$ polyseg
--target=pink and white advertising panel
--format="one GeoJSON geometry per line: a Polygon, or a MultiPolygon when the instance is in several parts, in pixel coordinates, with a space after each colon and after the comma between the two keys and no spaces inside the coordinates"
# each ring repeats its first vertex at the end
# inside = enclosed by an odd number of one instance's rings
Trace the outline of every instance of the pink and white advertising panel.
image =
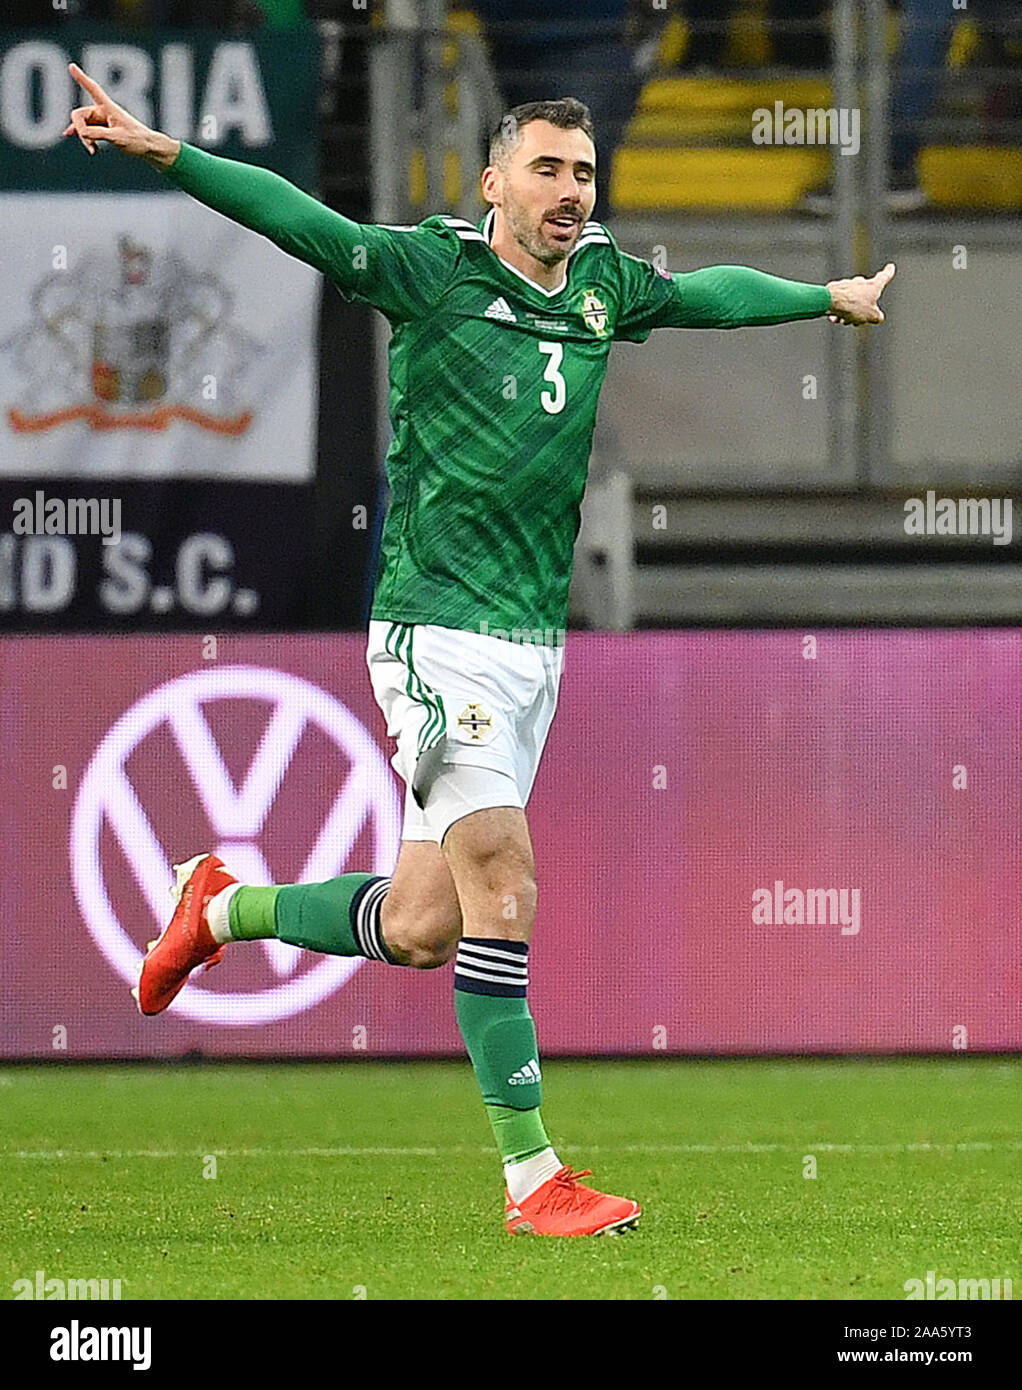
{"type": "MultiPolygon", "coordinates": [[[[1022,634],[1013,630],[823,631],[571,634],[559,709],[529,809],[540,887],[529,995],[546,1055],[1010,1050],[1022,1047],[1022,757],[1022,634]]],[[[355,870],[390,873],[399,848],[402,796],[358,636],[199,636],[0,639],[0,1052],[4,1057],[372,1056],[464,1054],[453,1013],[451,967],[426,973],[303,952],[277,941],[233,945],[219,968],[195,978],[164,1016],[142,1019],[129,994],[146,944],[169,920],[171,864],[212,848],[248,883],[317,881],[355,870]]]]}

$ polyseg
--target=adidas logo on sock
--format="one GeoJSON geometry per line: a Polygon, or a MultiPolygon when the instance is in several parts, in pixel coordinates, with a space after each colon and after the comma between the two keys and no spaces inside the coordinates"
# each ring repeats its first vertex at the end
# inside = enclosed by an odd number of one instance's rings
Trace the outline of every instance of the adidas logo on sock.
{"type": "Polygon", "coordinates": [[[531,1084],[541,1080],[541,1072],[537,1061],[533,1059],[513,1073],[507,1080],[508,1085],[531,1084]]]}
{"type": "Polygon", "coordinates": [[[509,323],[517,323],[516,316],[503,297],[499,297],[492,302],[485,312],[485,317],[509,323]]]}

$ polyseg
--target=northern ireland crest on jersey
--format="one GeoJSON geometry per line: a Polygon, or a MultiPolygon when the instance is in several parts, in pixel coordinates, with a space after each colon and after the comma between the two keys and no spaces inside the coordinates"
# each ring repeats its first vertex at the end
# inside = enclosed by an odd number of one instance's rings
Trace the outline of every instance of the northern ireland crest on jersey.
{"type": "Polygon", "coordinates": [[[602,302],[593,289],[586,289],[583,295],[581,311],[583,318],[587,325],[599,338],[606,335],[608,323],[608,313],[607,306],[602,302]]]}

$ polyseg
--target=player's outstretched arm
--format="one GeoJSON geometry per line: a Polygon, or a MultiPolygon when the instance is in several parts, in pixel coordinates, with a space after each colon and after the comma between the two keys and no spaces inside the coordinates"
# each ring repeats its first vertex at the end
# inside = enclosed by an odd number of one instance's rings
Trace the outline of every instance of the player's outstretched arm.
{"type": "Polygon", "coordinates": [[[621,262],[626,310],[618,335],[627,337],[661,327],[730,329],[753,326],[766,326],[825,316],[836,322],[859,325],[881,323],[885,319],[878,302],[881,292],[896,271],[890,263],[874,276],[832,281],[825,285],[787,279],[742,265],[716,265],[685,273],[656,272],[648,263],[623,255],[621,262]]]}
{"type": "Polygon", "coordinates": [[[391,265],[376,228],[364,226],[340,215],[271,170],[211,154],[148,128],[115,103],[103,89],[76,64],[70,64],[71,75],[91,97],[90,104],[75,109],[64,135],[77,135],[91,156],[101,140],[132,156],[139,157],[164,172],[175,185],[218,212],[274,241],[279,247],[333,279],[346,293],[363,293],[368,300],[386,308],[387,288],[385,283],[391,265]],[[360,248],[364,256],[368,246],[379,253],[361,276],[354,268],[361,263],[354,253],[360,248]]]}
{"type": "Polygon", "coordinates": [[[827,314],[831,321],[858,325],[883,322],[884,316],[878,305],[879,294],[895,273],[895,265],[889,264],[870,279],[859,276],[852,279],[831,281],[825,286],[782,278],[745,266],[715,266],[673,277],[680,291],[680,302],[688,321],[682,326],[721,327],[767,326],[827,314]]]}

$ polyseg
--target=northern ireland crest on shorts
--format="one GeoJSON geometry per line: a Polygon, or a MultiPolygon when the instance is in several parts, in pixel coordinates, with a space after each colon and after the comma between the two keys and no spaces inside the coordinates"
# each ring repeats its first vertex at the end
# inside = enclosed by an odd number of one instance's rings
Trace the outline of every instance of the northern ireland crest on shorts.
{"type": "Polygon", "coordinates": [[[456,724],[459,741],[471,744],[485,744],[491,740],[495,732],[493,716],[479,703],[470,703],[464,707],[457,717],[456,724]]]}

